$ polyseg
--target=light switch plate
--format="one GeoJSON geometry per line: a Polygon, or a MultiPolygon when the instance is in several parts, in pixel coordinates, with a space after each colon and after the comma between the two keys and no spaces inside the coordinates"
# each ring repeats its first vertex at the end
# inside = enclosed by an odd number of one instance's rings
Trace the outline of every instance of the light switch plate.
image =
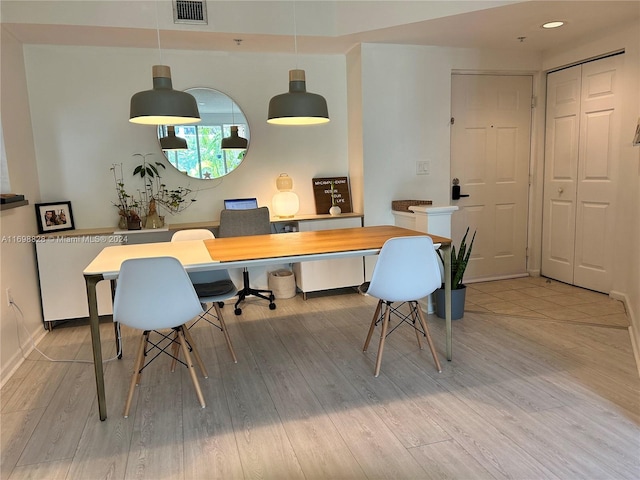
{"type": "Polygon", "coordinates": [[[430,161],[428,160],[424,160],[420,161],[416,161],[416,175],[429,175],[430,173],[430,161]]]}

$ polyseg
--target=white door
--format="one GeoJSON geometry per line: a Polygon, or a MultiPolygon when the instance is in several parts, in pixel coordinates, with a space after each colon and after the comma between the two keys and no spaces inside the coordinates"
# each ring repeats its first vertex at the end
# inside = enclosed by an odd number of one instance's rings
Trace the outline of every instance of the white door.
{"type": "Polygon", "coordinates": [[[545,167],[543,219],[542,274],[566,283],[573,284],[576,202],[578,160],[578,144],[580,125],[581,67],[577,66],[547,75],[547,82],[546,133],[545,138],[545,167]]]}
{"type": "Polygon", "coordinates": [[[549,74],[547,78],[547,112],[546,123],[542,267],[541,274],[564,282],[602,292],[609,292],[611,285],[611,255],[616,177],[619,140],[620,64],[622,56],[613,56],[549,74]]]}
{"type": "Polygon", "coordinates": [[[452,215],[452,237],[457,246],[468,226],[477,233],[465,280],[515,277],[526,274],[526,259],[531,118],[532,76],[466,75],[453,74],[452,79],[451,173],[451,179],[459,178],[461,194],[469,196],[451,201],[461,209],[452,215]]]}

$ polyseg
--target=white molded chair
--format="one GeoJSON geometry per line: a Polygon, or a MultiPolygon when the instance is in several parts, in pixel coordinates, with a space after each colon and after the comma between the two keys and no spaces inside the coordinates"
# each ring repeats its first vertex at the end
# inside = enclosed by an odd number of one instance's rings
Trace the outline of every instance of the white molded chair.
{"type": "Polygon", "coordinates": [[[441,373],[441,366],[423,312],[418,304],[418,300],[434,292],[442,284],[438,259],[431,237],[426,236],[392,238],[386,241],[381,250],[370,281],[361,285],[360,292],[379,299],[363,349],[366,352],[376,325],[382,324],[381,333],[375,369],[375,377],[379,375],[385,338],[402,323],[407,323],[415,329],[419,346],[422,350],[421,335],[426,338],[437,368],[441,373]],[[399,302],[409,304],[409,315],[402,313],[393,304],[399,302]],[[391,314],[400,319],[401,323],[388,332],[391,314]]]}
{"type": "MultiPolygon", "coordinates": [[[[234,297],[238,294],[238,290],[232,281],[227,270],[211,270],[213,271],[196,272],[188,273],[204,310],[200,316],[189,328],[202,319],[206,321],[223,332],[230,353],[234,362],[237,363],[236,355],[221,310],[224,305],[224,301],[234,297]]],[[[213,233],[207,229],[189,229],[176,231],[172,236],[171,241],[205,240],[215,238],[213,233]]]]}
{"type": "Polygon", "coordinates": [[[188,369],[194,385],[199,402],[204,409],[205,403],[189,351],[193,352],[206,379],[208,375],[194,345],[185,323],[202,313],[202,307],[191,282],[183,267],[177,259],[172,257],[152,257],[125,260],[121,266],[114,299],[113,316],[114,321],[143,331],[134,363],[134,370],[124,410],[124,418],[128,417],[135,387],[140,381],[143,369],[161,353],[165,353],[175,358],[168,350],[170,345],[175,344],[182,350],[185,359],[184,363],[188,369]],[[174,337],[157,331],[171,328],[175,333],[174,337]],[[152,332],[158,333],[161,338],[156,342],[149,339],[152,332]],[[150,359],[144,360],[154,349],[158,350],[150,359]]]}

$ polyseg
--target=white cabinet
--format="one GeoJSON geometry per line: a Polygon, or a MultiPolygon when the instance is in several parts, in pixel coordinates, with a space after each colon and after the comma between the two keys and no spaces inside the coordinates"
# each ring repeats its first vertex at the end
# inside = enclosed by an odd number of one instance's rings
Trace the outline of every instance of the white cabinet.
{"type": "Polygon", "coordinates": [[[409,206],[410,212],[400,211],[393,211],[396,226],[415,230],[449,238],[451,238],[451,217],[454,211],[458,210],[458,206],[420,206],[409,206]]]}
{"type": "MultiPolygon", "coordinates": [[[[326,260],[296,263],[293,267],[298,289],[303,292],[303,295],[306,299],[306,293],[316,291],[361,285],[364,281],[364,268],[363,257],[354,257],[350,258],[326,260]]],[[[301,220],[297,222],[299,231],[314,231],[332,229],[362,227],[362,217],[356,217],[337,217],[318,220],[301,220]]]]}
{"type": "MultiPolygon", "coordinates": [[[[43,316],[43,321],[50,326],[49,322],[60,320],[89,317],[86,287],[83,271],[86,267],[102,249],[110,245],[120,244],[121,237],[117,235],[83,235],[76,236],[42,237],[36,244],[36,248],[43,316]]],[[[97,286],[98,309],[99,315],[108,315],[112,313],[112,304],[109,282],[100,282],[97,286]]]]}

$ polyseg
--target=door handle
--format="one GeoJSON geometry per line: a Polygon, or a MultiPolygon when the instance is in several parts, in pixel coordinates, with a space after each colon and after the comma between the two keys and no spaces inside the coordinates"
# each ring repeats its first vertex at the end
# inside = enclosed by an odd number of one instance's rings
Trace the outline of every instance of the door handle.
{"type": "Polygon", "coordinates": [[[458,178],[454,178],[452,182],[452,200],[457,200],[463,197],[469,197],[469,195],[467,194],[461,194],[460,191],[459,179],[458,178]]]}

